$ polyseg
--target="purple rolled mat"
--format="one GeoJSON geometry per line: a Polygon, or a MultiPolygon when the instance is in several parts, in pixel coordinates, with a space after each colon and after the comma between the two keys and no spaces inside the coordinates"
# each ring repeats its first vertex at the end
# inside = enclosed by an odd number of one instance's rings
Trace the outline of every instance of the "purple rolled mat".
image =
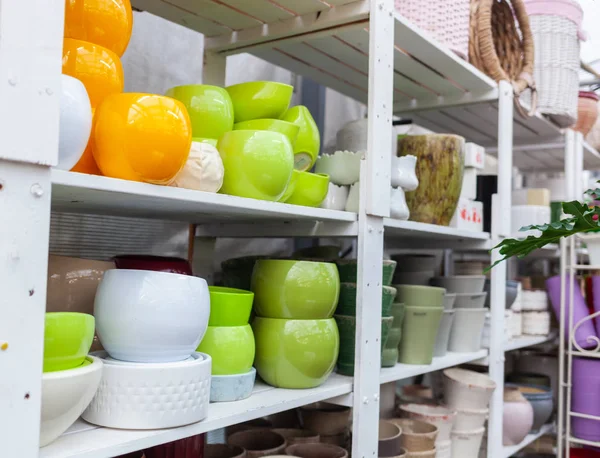
{"type": "MultiPolygon", "coordinates": [[[[560,322],[561,279],[559,275],[547,279],[546,286],[557,320],[560,322]]],[[[589,315],[589,313],[579,286],[574,278],[572,283],[574,287],[573,304],[573,325],[574,325],[589,315]]],[[[592,348],[596,346],[596,341],[586,339],[590,336],[597,337],[592,320],[584,321],[576,331],[575,338],[579,346],[583,348],[592,348]]],[[[562,325],[564,328],[568,345],[569,339],[569,306],[565,310],[565,319],[562,325]]],[[[570,285],[567,277],[566,286],[566,299],[568,303],[570,296],[570,285]]]]}
{"type": "MultiPolygon", "coordinates": [[[[574,357],[572,363],[572,402],[571,411],[600,417],[600,359],[574,357]]],[[[576,417],[572,417],[572,435],[583,440],[600,441],[600,421],[576,417]]]]}
{"type": "MultiPolygon", "coordinates": [[[[600,312],[600,276],[594,275],[592,278],[592,282],[593,302],[594,312],[600,312]]],[[[600,336],[600,317],[596,317],[594,320],[594,323],[597,334],[600,336]]]]}

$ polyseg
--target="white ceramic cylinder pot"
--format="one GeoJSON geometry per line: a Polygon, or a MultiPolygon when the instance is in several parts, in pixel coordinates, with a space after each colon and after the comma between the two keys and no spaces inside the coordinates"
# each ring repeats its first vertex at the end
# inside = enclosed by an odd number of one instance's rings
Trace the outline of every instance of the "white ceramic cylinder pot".
{"type": "Polygon", "coordinates": [[[403,220],[407,220],[410,215],[409,209],[407,205],[404,190],[399,187],[397,188],[391,188],[390,201],[390,217],[396,219],[403,220]]]}
{"type": "Polygon", "coordinates": [[[391,187],[400,187],[406,191],[413,191],[417,189],[419,182],[416,173],[416,167],[417,157],[413,155],[400,156],[402,157],[392,156],[391,177],[391,187]]]}
{"type": "Polygon", "coordinates": [[[485,317],[488,309],[484,308],[455,308],[455,315],[448,346],[448,350],[454,352],[475,352],[481,349],[481,341],[483,329],[485,322],[485,317]]]}
{"type": "Polygon", "coordinates": [[[332,210],[337,210],[341,211],[345,210],[346,204],[348,198],[349,190],[349,186],[339,186],[335,184],[330,182],[328,188],[328,193],[324,200],[319,207],[332,210]]]}
{"type": "Polygon", "coordinates": [[[61,90],[59,124],[59,147],[57,168],[65,170],[71,170],[77,163],[81,157],[87,145],[90,135],[92,123],[92,112],[90,100],[86,89],[81,81],[68,75],[61,74],[61,90]]]}
{"type": "Polygon", "coordinates": [[[464,458],[477,457],[479,452],[485,428],[482,427],[476,430],[468,431],[454,431],[451,433],[452,443],[452,457],[457,457],[464,458]]]}
{"type": "Polygon", "coordinates": [[[420,404],[403,404],[399,406],[400,413],[405,417],[406,417],[432,424],[438,428],[438,434],[436,440],[436,444],[442,442],[450,440],[451,436],[450,436],[456,416],[456,411],[446,407],[420,404]]]}
{"type": "Polygon", "coordinates": [[[454,426],[454,430],[459,431],[471,431],[483,427],[489,414],[489,409],[461,409],[457,408],[457,415],[454,426]]]}
{"type": "Polygon", "coordinates": [[[454,318],[455,310],[444,310],[444,313],[442,317],[436,338],[433,355],[435,357],[443,356],[446,355],[448,348],[448,343],[453,322],[454,318]]]}
{"type": "Polygon", "coordinates": [[[114,269],[106,271],[97,291],[94,306],[97,333],[104,348],[113,358],[124,361],[156,363],[181,361],[187,358],[195,351],[206,331],[210,310],[210,301],[207,283],[204,279],[196,277],[171,273],[139,270],[114,269]]]}
{"type": "Polygon", "coordinates": [[[496,386],[495,382],[487,375],[463,369],[455,368],[443,370],[445,400],[447,405],[456,409],[475,409],[479,410],[488,408],[489,401],[496,386]]]}

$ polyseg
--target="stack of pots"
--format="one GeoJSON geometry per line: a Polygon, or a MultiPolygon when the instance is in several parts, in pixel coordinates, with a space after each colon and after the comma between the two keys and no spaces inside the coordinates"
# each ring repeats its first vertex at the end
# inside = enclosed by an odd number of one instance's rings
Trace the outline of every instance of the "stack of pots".
{"type": "Polygon", "coordinates": [[[435,457],[439,452],[436,448],[435,444],[438,433],[438,428],[433,424],[422,421],[409,418],[395,418],[388,420],[397,425],[401,430],[400,444],[406,452],[406,458],[422,458],[435,457]]]}
{"type": "MultiPolygon", "coordinates": [[[[418,421],[418,423],[412,423],[412,427],[404,422],[405,431],[405,435],[403,446],[410,451],[408,457],[431,458],[451,458],[451,432],[457,415],[455,411],[449,408],[443,406],[420,404],[401,404],[399,407],[399,413],[402,417],[418,421]],[[436,429],[429,427],[423,426],[423,424],[433,425],[436,429]],[[407,431],[413,431],[410,437],[407,431]]],[[[475,455],[453,455],[458,457],[477,456],[475,455]]]]}
{"type": "Polygon", "coordinates": [[[495,382],[486,375],[472,371],[456,368],[443,370],[444,380],[444,393],[445,401],[449,408],[456,412],[456,417],[451,434],[453,457],[477,457],[485,431],[484,425],[489,413],[489,401],[496,387],[495,382]]]}
{"type": "MultiPolygon", "coordinates": [[[[336,371],[342,375],[354,376],[356,319],[357,260],[335,260],[339,270],[341,285],[339,301],[334,316],[339,328],[341,345],[336,371]]],[[[385,260],[382,267],[383,271],[381,333],[382,360],[381,365],[385,367],[395,365],[397,360],[397,352],[386,352],[388,338],[392,324],[395,320],[392,314],[392,305],[396,296],[396,288],[390,287],[396,266],[396,261],[385,260]]],[[[399,331],[393,331],[392,339],[399,339],[399,331]]]]}
{"type": "Polygon", "coordinates": [[[337,325],[332,317],[338,302],[340,287],[340,280],[337,267],[334,263],[299,260],[269,259],[258,259],[254,266],[251,283],[251,287],[254,294],[254,312],[256,316],[252,323],[256,344],[255,367],[261,378],[270,385],[281,388],[314,388],[325,382],[333,370],[339,353],[340,339],[337,325]]]}
{"type": "Polygon", "coordinates": [[[456,299],[454,305],[454,318],[448,343],[448,350],[452,352],[475,352],[481,349],[481,341],[487,310],[484,306],[487,294],[483,292],[485,281],[485,276],[477,275],[460,275],[432,278],[431,284],[445,288],[448,292],[456,294],[456,299]]]}
{"type": "Polygon", "coordinates": [[[195,351],[206,332],[210,310],[210,298],[206,280],[194,276],[169,272],[168,262],[142,262],[139,268],[148,268],[156,270],[140,270],[132,268],[107,270],[96,292],[94,307],[98,336],[105,350],[95,354],[105,363],[101,382],[95,397],[82,415],[85,420],[96,425],[125,429],[155,429],[175,427],[201,421],[207,414],[211,381],[211,356],[195,351]],[[148,411],[160,411],[162,415],[148,415],[148,411]],[[173,391],[172,386],[177,386],[179,390],[173,391]]]}
{"type": "Polygon", "coordinates": [[[323,402],[316,403],[301,407],[298,410],[302,427],[306,430],[310,431],[319,435],[319,443],[334,445],[344,449],[348,448],[350,440],[351,409],[348,407],[340,406],[323,402]]]}
{"type": "Polygon", "coordinates": [[[253,331],[248,323],[253,304],[254,294],[249,291],[227,287],[209,286],[211,311],[207,331],[197,350],[212,356],[212,373],[210,402],[234,401],[244,399],[251,395],[255,380],[256,371],[252,366],[255,354],[255,343],[253,331]]]}

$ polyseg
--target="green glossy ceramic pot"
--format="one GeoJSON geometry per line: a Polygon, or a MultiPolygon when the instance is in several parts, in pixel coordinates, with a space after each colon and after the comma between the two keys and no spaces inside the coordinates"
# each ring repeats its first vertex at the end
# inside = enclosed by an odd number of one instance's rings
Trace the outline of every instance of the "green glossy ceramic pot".
{"type": "Polygon", "coordinates": [[[210,145],[216,148],[218,143],[218,139],[209,138],[201,137],[193,137],[191,142],[201,143],[205,143],[210,145]]]}
{"type": "Polygon", "coordinates": [[[243,326],[248,324],[253,303],[254,295],[251,291],[226,287],[214,286],[209,286],[210,302],[210,311],[209,326],[243,326]]]}
{"type": "Polygon", "coordinates": [[[290,180],[284,192],[280,198],[277,200],[280,202],[286,202],[294,192],[296,188],[296,184],[297,184],[300,173],[300,172],[294,169],[291,176],[290,180]]]}
{"type": "Polygon", "coordinates": [[[290,103],[293,91],[293,87],[289,85],[281,83],[266,81],[256,81],[252,82],[242,83],[226,87],[225,90],[230,94],[234,109],[236,123],[250,120],[266,118],[280,118],[286,111],[290,103]]]}
{"type": "Polygon", "coordinates": [[[399,348],[399,353],[398,362],[406,364],[429,364],[432,362],[435,340],[439,327],[443,313],[443,307],[433,307],[411,306],[406,305],[399,348]]]}
{"type": "Polygon", "coordinates": [[[332,263],[295,260],[257,260],[252,277],[252,290],[255,294],[254,311],[258,316],[272,318],[303,319],[322,319],[331,318],[335,310],[338,301],[340,285],[336,266],[332,263]]]}
{"type": "Polygon", "coordinates": [[[230,97],[227,91],[220,87],[208,85],[184,85],[171,88],[167,91],[166,95],[176,99],[184,104],[191,120],[193,137],[202,137],[212,139],[218,139],[226,132],[232,130],[234,121],[234,108],[230,97]]]}
{"type": "Polygon", "coordinates": [[[339,353],[339,335],[336,323],[334,319],[312,320],[307,319],[299,320],[277,319],[256,317],[253,322],[253,327],[256,338],[256,353],[255,366],[261,378],[269,384],[276,387],[293,389],[300,388],[311,388],[321,385],[328,377],[333,369],[339,353]]]}
{"type": "Polygon", "coordinates": [[[297,124],[300,129],[294,147],[294,160],[296,169],[302,171],[310,170],[316,161],[320,148],[320,134],[317,126],[308,108],[304,106],[295,106],[286,111],[280,119],[297,124]]]}
{"type": "Polygon", "coordinates": [[[389,331],[385,347],[382,352],[381,367],[391,367],[395,366],[398,360],[398,347],[401,337],[402,330],[398,328],[391,327],[389,331]]]}
{"type": "MultiPolygon", "coordinates": [[[[338,315],[356,316],[356,297],[357,287],[356,283],[340,283],[340,291],[338,304],[334,314],[338,315]]],[[[396,290],[392,287],[384,286],[382,289],[382,316],[391,316],[391,306],[396,295],[396,290]]]]}
{"type": "Polygon", "coordinates": [[[248,372],[252,366],[255,355],[255,339],[252,328],[247,324],[243,326],[208,326],[205,334],[197,349],[198,352],[202,352],[211,356],[212,360],[212,375],[223,375],[244,374],[248,372]]]}
{"type": "Polygon", "coordinates": [[[286,203],[310,207],[318,207],[323,201],[328,194],[329,184],[329,176],[325,174],[320,174],[305,172],[300,172],[298,176],[295,188],[291,195],[286,201],[286,203]]]}
{"type": "Polygon", "coordinates": [[[247,121],[241,122],[234,124],[233,130],[262,130],[278,132],[287,136],[292,146],[295,144],[300,128],[296,124],[278,119],[255,119],[247,121]]]}
{"type": "MultiPolygon", "coordinates": [[[[342,282],[357,283],[357,259],[342,259],[335,261],[340,274],[340,278],[342,282]]],[[[382,274],[382,282],[384,286],[390,286],[393,278],[396,267],[396,261],[388,260],[384,260],[382,264],[383,273],[382,274]]]]}
{"type": "MultiPolygon", "coordinates": [[[[354,376],[355,347],[356,317],[340,315],[335,315],[334,317],[339,329],[340,337],[340,353],[337,361],[336,372],[343,375],[354,376]]],[[[382,354],[386,343],[393,319],[392,317],[381,317],[381,346],[382,354]]]]}
{"type": "Polygon", "coordinates": [[[404,303],[394,302],[391,306],[391,314],[394,318],[393,322],[392,327],[401,329],[403,324],[404,317],[405,311],[405,307],[404,303]]]}
{"type": "Polygon", "coordinates": [[[291,144],[286,136],[278,132],[251,130],[238,130],[225,133],[219,140],[217,147],[222,159],[225,171],[221,193],[270,201],[278,201],[284,193],[291,178],[294,165],[293,151],[291,144]]]}
{"type": "Polygon", "coordinates": [[[89,351],[93,341],[95,329],[95,321],[94,316],[82,313],[66,312],[45,313],[44,349],[43,372],[53,372],[71,369],[82,365],[89,351]]]}
{"type": "Polygon", "coordinates": [[[222,276],[221,280],[224,286],[234,288],[245,290],[250,290],[252,274],[255,264],[258,260],[267,258],[267,256],[246,256],[244,257],[234,258],[221,262],[222,276]]]}
{"type": "Polygon", "coordinates": [[[446,291],[444,288],[418,285],[394,285],[398,292],[397,293],[396,300],[410,306],[439,307],[443,307],[444,298],[446,291]]]}

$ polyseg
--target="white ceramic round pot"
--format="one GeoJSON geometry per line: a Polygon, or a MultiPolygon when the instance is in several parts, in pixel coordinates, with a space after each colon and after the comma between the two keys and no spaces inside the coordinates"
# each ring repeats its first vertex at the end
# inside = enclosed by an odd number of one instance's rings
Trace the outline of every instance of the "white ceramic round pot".
{"type": "Polygon", "coordinates": [[[390,201],[390,217],[394,219],[405,220],[409,218],[410,214],[409,209],[406,203],[405,194],[402,188],[398,187],[399,188],[391,188],[390,201]]]}
{"type": "Polygon", "coordinates": [[[337,210],[341,211],[345,210],[346,204],[348,198],[349,190],[349,186],[339,186],[335,184],[330,182],[328,189],[328,193],[324,200],[319,207],[332,210],[337,210]]]}
{"type": "Polygon", "coordinates": [[[223,402],[236,401],[248,398],[252,393],[256,376],[256,370],[253,366],[250,371],[244,374],[226,375],[212,375],[210,391],[210,402],[223,402]]]}
{"type": "Polygon", "coordinates": [[[530,432],[532,428],[534,420],[534,411],[531,404],[521,393],[517,387],[505,387],[504,395],[503,414],[503,445],[508,446],[515,445],[521,443],[530,432]]]}
{"type": "MultiPolygon", "coordinates": [[[[455,315],[448,346],[448,350],[452,352],[474,352],[481,349],[481,344],[482,334],[485,322],[485,316],[489,309],[483,308],[455,308],[455,315]]],[[[472,407],[474,408],[484,408],[483,407],[472,407]]]]}
{"type": "Polygon", "coordinates": [[[463,409],[457,408],[457,415],[454,426],[454,430],[459,431],[469,431],[478,429],[484,426],[486,420],[489,414],[489,409],[463,409]]]}
{"type": "Polygon", "coordinates": [[[403,416],[426,422],[432,424],[438,428],[438,433],[436,443],[450,440],[450,436],[456,416],[456,411],[446,407],[421,404],[403,404],[399,406],[399,410],[403,416]]]}
{"type": "Polygon", "coordinates": [[[354,150],[339,150],[329,155],[324,154],[318,157],[315,164],[315,173],[321,173],[329,175],[331,183],[338,185],[351,185],[359,181],[360,173],[360,163],[362,155],[354,150]]]}
{"type": "Polygon", "coordinates": [[[445,288],[450,293],[457,293],[461,294],[474,293],[482,293],[485,283],[485,276],[481,275],[457,275],[455,276],[436,277],[431,280],[432,285],[445,288]]]}
{"type": "Polygon", "coordinates": [[[413,191],[417,189],[419,182],[416,173],[416,165],[417,157],[413,155],[399,156],[392,156],[391,177],[391,187],[400,187],[406,191],[413,191]]]}
{"type": "Polygon", "coordinates": [[[61,74],[61,90],[59,124],[59,147],[57,168],[65,170],[69,170],[73,168],[81,157],[87,145],[90,135],[92,123],[92,112],[90,100],[85,87],[81,81],[68,75],[61,74]]]}
{"type": "Polygon", "coordinates": [[[459,457],[463,458],[472,457],[477,457],[479,452],[485,428],[481,428],[470,431],[452,431],[451,435],[452,443],[452,457],[459,457]]]}
{"type": "Polygon", "coordinates": [[[484,308],[486,299],[488,292],[484,292],[482,293],[456,293],[455,306],[457,308],[484,308]]]}
{"type": "Polygon", "coordinates": [[[47,445],[56,439],[72,425],[87,407],[97,390],[102,376],[103,363],[99,358],[88,356],[83,366],[68,370],[44,373],[42,377],[42,391],[40,437],[40,447],[47,445]]]}
{"type": "Polygon", "coordinates": [[[94,306],[97,333],[104,348],[113,358],[124,361],[156,363],[181,361],[187,358],[195,351],[206,331],[210,310],[210,301],[207,283],[201,278],[179,274],[151,271],[120,269],[107,270],[97,290],[94,306]]]}
{"type": "Polygon", "coordinates": [[[359,204],[360,186],[358,182],[351,186],[349,192],[348,197],[346,202],[345,211],[353,212],[357,213],[359,210],[359,204]]]}
{"type": "Polygon", "coordinates": [[[446,355],[448,348],[448,343],[453,322],[454,318],[455,310],[444,310],[444,312],[440,324],[436,337],[433,354],[434,357],[442,356],[446,355]]]}
{"type": "Polygon", "coordinates": [[[104,369],[100,386],[94,398],[82,416],[84,420],[97,425],[114,428],[146,430],[175,427],[197,422],[205,418],[207,414],[211,387],[211,357],[203,353],[195,352],[190,360],[168,363],[132,363],[108,359],[106,352],[99,352],[95,354],[104,361],[104,369]]]}
{"type": "Polygon", "coordinates": [[[337,133],[336,138],[336,144],[338,149],[359,152],[366,152],[368,145],[368,120],[365,118],[350,122],[349,122],[342,127],[337,133]]]}
{"type": "Polygon", "coordinates": [[[445,401],[450,408],[471,409],[475,409],[479,410],[488,408],[489,401],[496,386],[495,382],[487,375],[463,369],[455,368],[443,370],[444,380],[445,401]]]}

